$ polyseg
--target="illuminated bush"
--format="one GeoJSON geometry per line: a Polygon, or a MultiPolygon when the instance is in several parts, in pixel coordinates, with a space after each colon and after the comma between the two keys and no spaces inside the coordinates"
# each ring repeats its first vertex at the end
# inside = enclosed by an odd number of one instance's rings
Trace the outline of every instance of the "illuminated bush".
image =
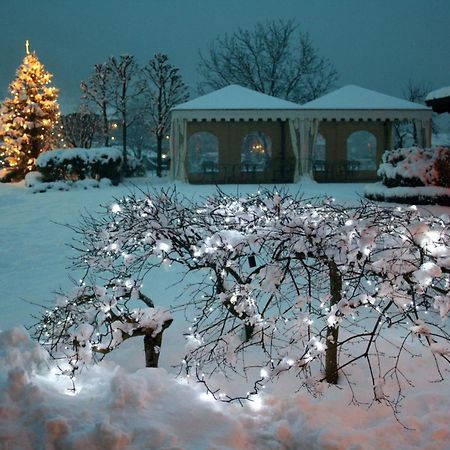
{"type": "Polygon", "coordinates": [[[285,373],[295,373],[299,384],[314,392],[322,390],[324,381],[335,384],[346,381],[353,391],[352,367],[358,365],[367,371],[368,386],[376,400],[387,402],[395,409],[410,375],[402,371],[403,358],[417,354],[419,343],[434,356],[438,375],[441,365],[449,362],[449,333],[444,321],[450,310],[450,274],[449,217],[424,217],[414,208],[384,208],[368,202],[355,207],[341,206],[327,199],[308,201],[279,192],[266,192],[244,197],[227,196],[222,191],[200,203],[187,200],[173,189],[145,194],[142,199],[131,195],[116,202],[97,218],[89,216],[76,228],[79,255],[73,264],[87,273],[74,293],[62,296],[54,310],[48,311],[37,326],[36,336],[70,373],[117,347],[125,336],[160,333],[171,319],[167,312],[146,304],[138,310],[133,303],[146,298],[140,291],[147,275],[157,282],[157,271],[177,265],[185,271],[180,276],[194,275],[194,281],[182,286],[184,307],[192,321],[186,341],[186,354],[181,365],[182,371],[205,385],[215,397],[227,401],[246,398],[285,373]],[[210,376],[217,373],[242,375],[252,383],[243,393],[225,394],[210,376]],[[400,343],[394,343],[393,332],[405,337],[400,343]],[[384,395],[384,385],[396,394],[384,395]]]}

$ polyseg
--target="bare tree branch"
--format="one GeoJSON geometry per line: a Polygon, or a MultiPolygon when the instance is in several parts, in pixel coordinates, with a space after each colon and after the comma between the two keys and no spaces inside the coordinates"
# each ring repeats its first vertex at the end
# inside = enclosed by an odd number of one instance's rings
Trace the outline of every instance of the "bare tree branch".
{"type": "Polygon", "coordinates": [[[317,98],[333,87],[337,79],[336,71],[328,59],[319,56],[319,52],[314,46],[308,34],[299,32],[298,28],[292,20],[286,21],[269,21],[265,23],[258,23],[253,30],[246,30],[240,29],[230,36],[226,35],[217,38],[210,46],[206,54],[200,53],[200,59],[199,72],[203,79],[198,88],[201,92],[226,86],[230,84],[237,84],[274,96],[301,103],[317,98]]]}

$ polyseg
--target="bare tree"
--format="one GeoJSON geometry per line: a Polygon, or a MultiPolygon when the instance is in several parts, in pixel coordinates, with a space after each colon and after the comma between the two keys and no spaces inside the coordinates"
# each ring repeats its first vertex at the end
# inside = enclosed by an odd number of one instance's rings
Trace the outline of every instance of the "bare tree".
{"type": "Polygon", "coordinates": [[[93,73],[87,82],[81,82],[82,98],[89,107],[93,107],[99,113],[101,120],[101,126],[105,148],[106,147],[110,146],[110,142],[109,117],[108,110],[111,106],[111,97],[110,93],[111,77],[111,71],[109,66],[105,63],[101,64],[95,64],[93,73]]]}
{"type": "Polygon", "coordinates": [[[192,319],[182,369],[207,387],[214,397],[226,401],[249,398],[267,383],[289,372],[295,374],[300,385],[313,391],[324,382],[346,381],[357,402],[352,374],[354,365],[367,372],[367,388],[373,400],[387,403],[395,411],[412,376],[404,370],[404,359],[428,352],[434,363],[437,376],[441,379],[450,360],[450,333],[444,319],[450,314],[449,217],[422,216],[417,209],[385,208],[369,202],[353,207],[339,205],[328,199],[308,201],[275,191],[244,197],[229,196],[220,191],[203,202],[194,203],[180,196],[174,189],[145,194],[141,199],[132,194],[114,204],[99,218],[87,217],[80,227],[74,228],[79,234],[77,268],[86,270],[81,284],[73,294],[61,297],[56,307],[46,312],[36,330],[36,335],[53,356],[69,362],[72,372],[93,358],[93,353],[103,354],[114,349],[126,338],[147,333],[155,337],[172,318],[147,303],[147,308],[129,310],[129,298],[139,299],[144,277],[161,267],[180,265],[185,288],[179,297],[185,299],[186,314],[192,319]],[[218,372],[228,375],[237,372],[254,387],[245,394],[226,393],[208,377],[218,372]],[[186,283],[188,273],[192,276],[190,285],[186,283]]]}
{"type": "Polygon", "coordinates": [[[167,55],[158,52],[146,65],[143,70],[146,84],[147,106],[150,118],[150,126],[152,131],[155,136],[157,145],[157,162],[156,173],[159,178],[162,174],[162,143],[170,123],[170,111],[174,106],[187,100],[189,96],[187,87],[183,81],[178,68],[171,65],[167,55]]]}
{"type": "Polygon", "coordinates": [[[338,74],[328,59],[320,56],[318,50],[314,46],[308,34],[300,32],[293,21],[288,21],[269,21],[265,23],[259,23],[251,30],[240,29],[230,36],[218,37],[210,46],[205,56],[200,52],[200,60],[199,71],[204,80],[199,86],[201,91],[220,88],[230,84],[237,84],[274,96],[283,98],[291,101],[303,103],[314,99],[328,91],[335,84],[338,74]]]}
{"type": "Polygon", "coordinates": [[[111,74],[111,82],[110,86],[111,92],[112,105],[121,123],[123,158],[123,165],[125,173],[128,171],[127,152],[127,133],[129,128],[142,112],[141,108],[130,108],[130,105],[134,104],[143,92],[144,88],[141,78],[141,71],[135,60],[134,56],[130,55],[123,55],[118,58],[112,57],[108,60],[107,65],[111,74]]]}
{"type": "Polygon", "coordinates": [[[146,108],[142,102],[134,106],[139,109],[139,113],[136,120],[129,126],[127,133],[127,144],[132,148],[135,155],[140,161],[142,157],[142,151],[148,147],[154,136],[150,129],[145,112],[146,108]]]}
{"type": "Polygon", "coordinates": [[[99,132],[101,128],[101,117],[98,115],[81,108],[80,111],[61,116],[61,121],[63,128],[62,133],[66,142],[72,147],[85,148],[91,148],[94,138],[99,132]]]}
{"type": "Polygon", "coordinates": [[[404,98],[412,102],[424,104],[426,96],[433,89],[429,83],[422,81],[417,81],[409,79],[407,84],[403,92],[404,98]]]}

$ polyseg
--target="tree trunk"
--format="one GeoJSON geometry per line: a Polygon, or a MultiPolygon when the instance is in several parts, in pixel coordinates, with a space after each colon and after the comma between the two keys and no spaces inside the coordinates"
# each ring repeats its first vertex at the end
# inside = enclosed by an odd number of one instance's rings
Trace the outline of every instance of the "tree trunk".
{"type": "MultiPolygon", "coordinates": [[[[339,330],[339,326],[327,327],[327,346],[325,364],[325,371],[326,381],[331,384],[337,384],[339,375],[338,372],[338,356],[337,347],[339,330]]],[[[342,279],[334,261],[329,263],[330,291],[331,296],[330,303],[330,308],[341,300],[342,284],[342,279]]]]}
{"type": "Polygon", "coordinates": [[[151,333],[144,336],[144,343],[145,357],[146,367],[156,368],[158,367],[158,363],[160,352],[162,340],[163,330],[154,337],[153,338],[151,333]]]}
{"type": "MultiPolygon", "coordinates": [[[[150,332],[144,335],[144,346],[146,367],[150,367],[154,368],[158,367],[158,362],[161,349],[163,332],[173,323],[173,319],[169,319],[164,322],[162,326],[162,330],[153,338],[151,330],[150,332]]],[[[140,294],[141,299],[145,299],[145,303],[149,306],[153,307],[153,302],[147,297],[141,293],[140,294]]]]}
{"type": "Polygon", "coordinates": [[[128,126],[126,120],[126,113],[123,113],[122,128],[122,137],[123,143],[122,141],[123,147],[123,166],[124,174],[125,176],[129,175],[129,170],[127,156],[127,128],[128,126]]]}
{"type": "Polygon", "coordinates": [[[161,177],[162,175],[162,139],[163,139],[162,135],[157,134],[157,162],[156,173],[158,177],[161,177]]]}
{"type": "Polygon", "coordinates": [[[109,147],[110,143],[109,142],[109,124],[107,112],[107,106],[105,102],[102,105],[102,121],[104,140],[104,145],[105,147],[109,147]]]}

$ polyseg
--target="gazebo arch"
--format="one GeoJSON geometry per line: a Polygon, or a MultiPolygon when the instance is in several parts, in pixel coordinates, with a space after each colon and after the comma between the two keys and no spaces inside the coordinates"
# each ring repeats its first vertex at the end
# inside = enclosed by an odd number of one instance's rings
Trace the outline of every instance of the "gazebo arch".
{"type": "Polygon", "coordinates": [[[263,172],[270,169],[272,161],[272,139],[268,134],[262,131],[251,131],[243,137],[241,144],[241,171],[252,172],[263,172]]]}
{"type": "Polygon", "coordinates": [[[187,169],[188,173],[194,173],[215,172],[218,170],[219,158],[219,141],[216,135],[207,131],[200,131],[191,135],[188,140],[187,159],[187,169]]]}
{"type": "Polygon", "coordinates": [[[357,131],[353,131],[347,138],[346,158],[348,167],[348,170],[358,171],[367,170],[377,170],[377,138],[375,134],[366,130],[359,130],[357,131]]]}

